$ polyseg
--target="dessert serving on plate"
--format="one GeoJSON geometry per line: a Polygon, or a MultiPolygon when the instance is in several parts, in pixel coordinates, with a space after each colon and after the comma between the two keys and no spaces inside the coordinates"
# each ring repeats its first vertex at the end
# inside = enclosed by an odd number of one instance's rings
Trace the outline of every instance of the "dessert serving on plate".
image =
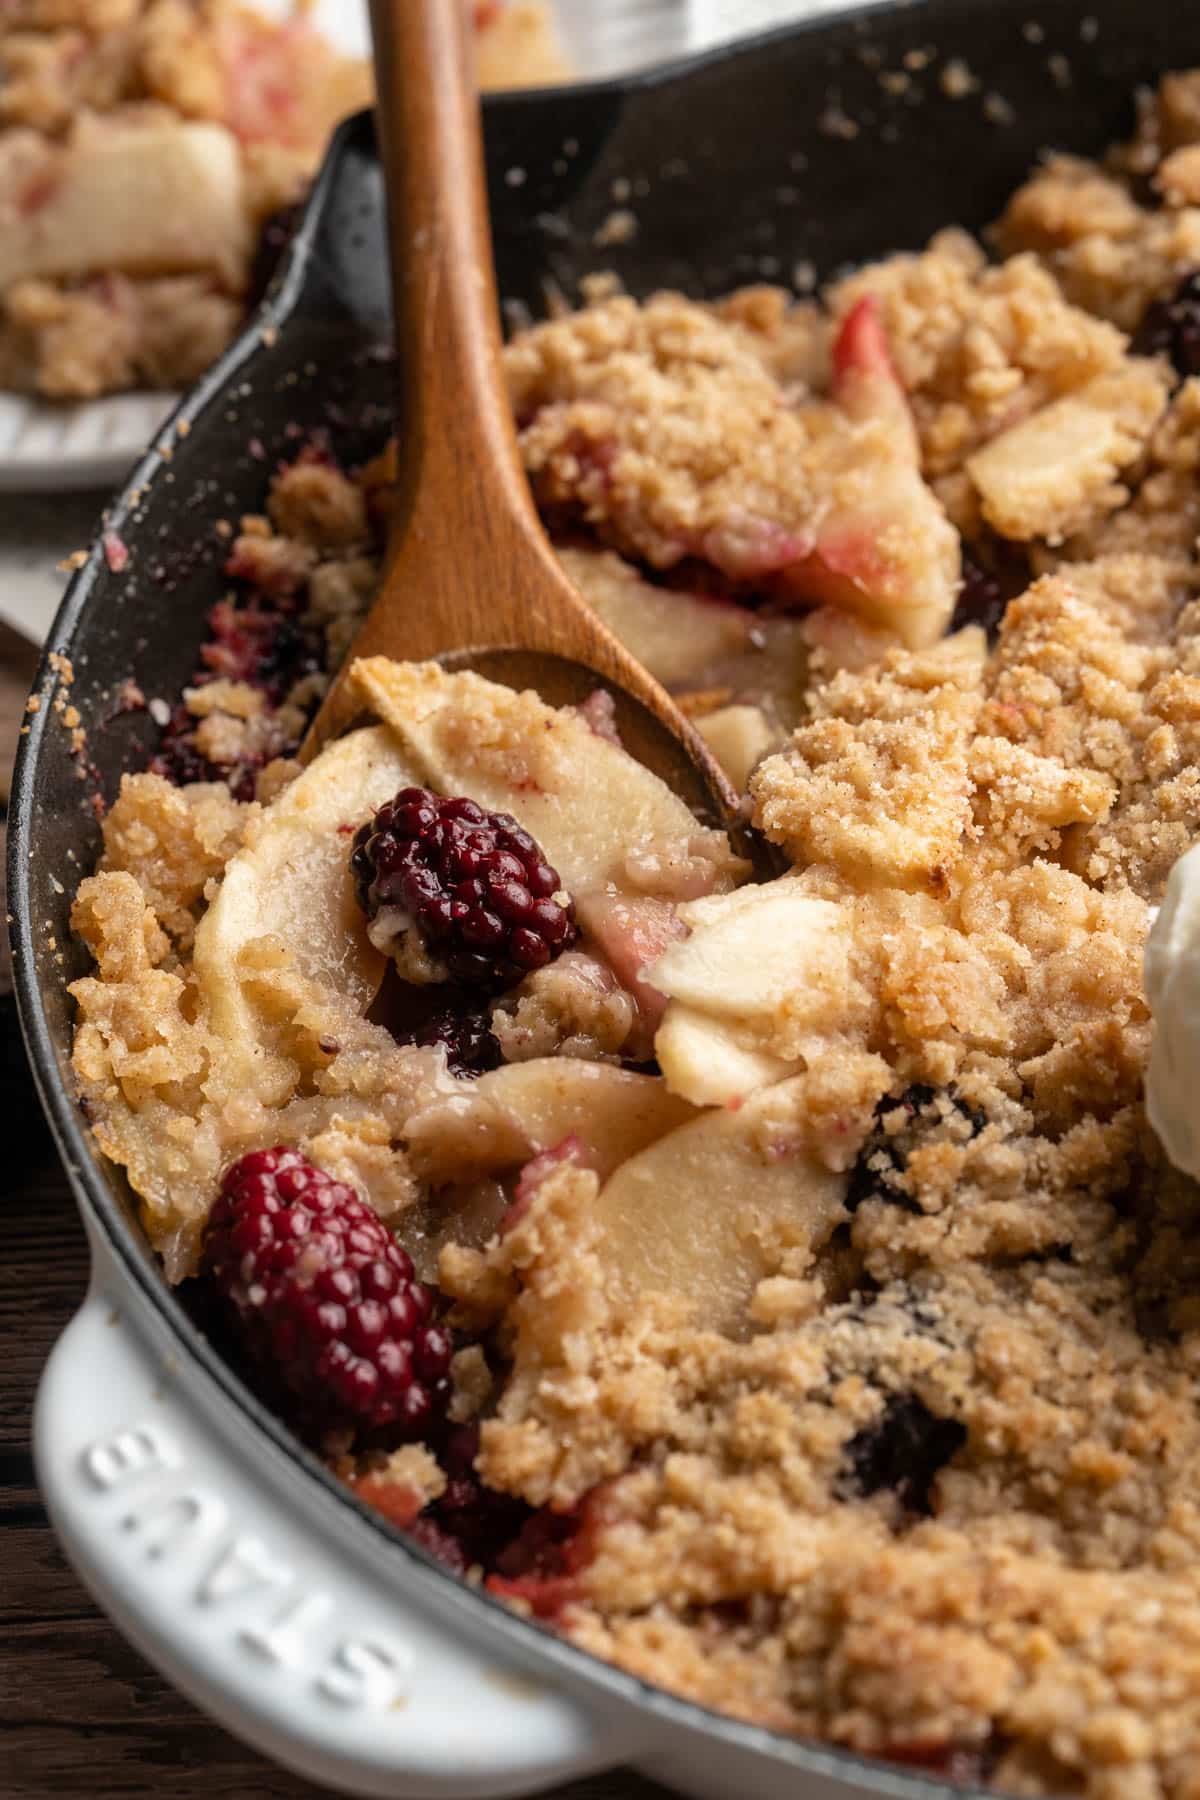
{"type": "MultiPolygon", "coordinates": [[[[277,18],[239,0],[15,0],[0,23],[0,386],[59,400],[86,400],[128,389],[172,389],[193,382],[231,342],[286,236],[286,214],[303,199],[336,123],[372,99],[369,65],[331,44],[303,3],[277,18]]],[[[470,6],[477,30],[480,80],[490,88],[562,79],[565,69],[545,7],[491,1],[470,6]]]]}
{"type": "Polygon", "coordinates": [[[1195,1189],[1167,1163],[1144,1113],[1151,1028],[1141,963],[1151,915],[1200,822],[1196,468],[1200,442],[1200,215],[1189,192],[1200,76],[1169,76],[1107,162],[1048,161],[1010,201],[986,252],[956,228],[799,301],[756,287],[712,306],[667,293],[639,303],[600,281],[583,308],[519,332],[506,358],[526,467],[555,541],[586,599],[682,700],[782,859],[765,883],[620,746],[602,693],[575,712],[433,665],[360,660],[353,673],[367,722],[301,769],[294,750],[374,588],[386,455],[351,471],[315,442],[273,473],[263,515],[242,520],[201,661],[147,769],[125,775],[73,913],[95,968],[76,984],[75,1076],[97,1141],[139,1194],[146,1231],[206,1332],[348,1485],[457,1572],[623,1669],[741,1719],[1016,1793],[1186,1800],[1200,1747],[1195,1189]]]}

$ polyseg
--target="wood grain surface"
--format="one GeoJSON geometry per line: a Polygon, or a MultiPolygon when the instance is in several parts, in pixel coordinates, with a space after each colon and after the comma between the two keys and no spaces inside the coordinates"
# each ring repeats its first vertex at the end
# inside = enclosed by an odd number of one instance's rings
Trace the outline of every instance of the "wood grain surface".
{"type": "MultiPolygon", "coordinates": [[[[11,998],[0,993],[0,1121],[4,1128],[3,1255],[0,1259],[0,1800],[133,1800],[141,1795],[167,1800],[306,1800],[322,1790],[263,1761],[193,1709],[130,1648],[92,1603],[65,1561],[47,1522],[36,1491],[29,1441],[31,1410],[38,1377],[53,1343],[84,1295],[87,1277],[86,1242],[28,1074],[11,998]]],[[[35,658],[28,646],[0,626],[0,797],[7,801],[9,768],[35,658]]],[[[617,1771],[558,1790],[557,1800],[665,1800],[665,1792],[629,1772],[617,1771]]],[[[0,988],[7,989],[7,969],[0,970],[0,988]]]]}

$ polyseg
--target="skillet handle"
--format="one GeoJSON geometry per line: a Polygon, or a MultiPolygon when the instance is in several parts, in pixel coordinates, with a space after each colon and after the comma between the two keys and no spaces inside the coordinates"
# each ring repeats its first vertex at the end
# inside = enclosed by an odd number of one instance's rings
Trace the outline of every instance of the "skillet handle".
{"type": "Polygon", "coordinates": [[[169,1342],[158,1341],[151,1304],[96,1242],[89,1297],[56,1346],[41,1381],[34,1418],[34,1452],[42,1494],[66,1553],[86,1586],[123,1632],[164,1675],[220,1723],[268,1756],[341,1792],[400,1800],[477,1800],[519,1794],[626,1760],[637,1751],[628,1719],[575,1699],[515,1659],[511,1628],[472,1595],[418,1566],[352,1514],[340,1519],[317,1484],[234,1408],[202,1369],[182,1364],[169,1342]]]}

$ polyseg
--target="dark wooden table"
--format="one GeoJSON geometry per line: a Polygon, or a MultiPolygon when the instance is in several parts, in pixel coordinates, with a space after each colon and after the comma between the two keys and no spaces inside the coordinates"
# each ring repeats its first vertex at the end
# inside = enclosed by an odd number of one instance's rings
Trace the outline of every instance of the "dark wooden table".
{"type": "MultiPolygon", "coordinates": [[[[0,1128],[4,1133],[2,1227],[0,1227],[0,1800],[303,1800],[326,1791],[271,1766],[199,1714],[147,1665],[98,1611],[68,1566],[49,1527],[33,1481],[30,1416],[37,1380],[54,1341],[83,1297],[88,1273],[86,1239],[36,1101],[12,1005],[6,992],[0,991],[0,1128]]],[[[20,641],[0,627],[0,800],[7,800],[7,767],[29,682],[34,656],[20,641]]],[[[560,1789],[557,1800],[665,1800],[664,1791],[622,1771],[560,1789]]],[[[7,946],[0,955],[0,990],[7,990],[7,946]]]]}

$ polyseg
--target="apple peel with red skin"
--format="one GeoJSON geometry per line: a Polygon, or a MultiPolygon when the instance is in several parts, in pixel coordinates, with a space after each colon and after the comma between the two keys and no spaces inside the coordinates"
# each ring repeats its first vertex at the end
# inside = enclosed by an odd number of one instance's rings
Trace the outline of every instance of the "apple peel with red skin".
{"type": "Polygon", "coordinates": [[[843,483],[835,478],[830,509],[817,528],[812,549],[777,575],[773,590],[855,614],[871,625],[892,630],[911,649],[935,643],[949,622],[960,583],[960,555],[957,536],[920,474],[918,439],[908,403],[892,361],[876,299],[863,295],[843,321],[832,349],[834,410],[842,416],[833,431],[835,453],[828,462],[831,472],[841,460],[864,491],[846,504],[843,483]]]}

